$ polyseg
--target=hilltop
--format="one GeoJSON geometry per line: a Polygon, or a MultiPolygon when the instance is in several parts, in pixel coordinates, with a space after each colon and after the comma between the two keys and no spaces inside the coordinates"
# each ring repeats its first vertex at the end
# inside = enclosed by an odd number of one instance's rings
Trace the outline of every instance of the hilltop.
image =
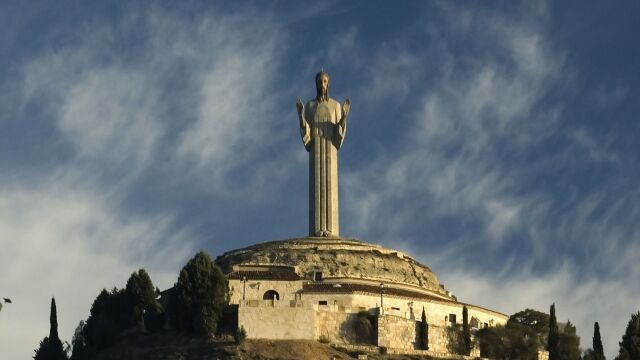
{"type": "MultiPolygon", "coordinates": [[[[237,360],[259,359],[270,360],[331,359],[342,360],[358,358],[355,354],[349,354],[335,349],[328,345],[309,340],[246,340],[242,345],[236,345],[231,337],[225,337],[212,339],[194,338],[172,331],[162,331],[154,334],[142,333],[128,334],[119,343],[96,354],[92,358],[97,360],[237,360]]],[[[433,359],[426,357],[369,354],[367,359],[376,360],[433,359]]]]}

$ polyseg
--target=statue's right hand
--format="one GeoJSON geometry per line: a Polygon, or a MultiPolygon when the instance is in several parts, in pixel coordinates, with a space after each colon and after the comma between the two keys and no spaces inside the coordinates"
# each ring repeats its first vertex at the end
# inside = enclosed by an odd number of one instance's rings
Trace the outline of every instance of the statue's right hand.
{"type": "Polygon", "coordinates": [[[296,105],[298,113],[301,114],[304,107],[304,105],[299,97],[296,102],[296,105]]]}

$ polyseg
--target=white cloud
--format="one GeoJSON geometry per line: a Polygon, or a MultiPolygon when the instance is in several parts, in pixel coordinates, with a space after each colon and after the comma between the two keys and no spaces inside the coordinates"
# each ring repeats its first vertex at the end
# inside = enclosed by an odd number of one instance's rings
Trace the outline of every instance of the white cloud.
{"type": "Polygon", "coordinates": [[[72,183],[54,178],[34,187],[12,186],[0,188],[0,237],[3,249],[0,253],[2,296],[11,298],[13,303],[6,306],[0,314],[0,345],[6,358],[21,358],[30,353],[48,332],[49,300],[52,295],[57,299],[59,328],[61,339],[70,341],[78,322],[87,317],[92,301],[102,288],[123,287],[130,273],[142,267],[147,269],[155,284],[161,288],[167,288],[175,282],[179,268],[194,251],[189,234],[176,229],[170,216],[148,217],[124,214],[119,206],[119,201],[111,195],[106,195],[81,183],[72,183]]]}
{"type": "Polygon", "coordinates": [[[206,190],[220,196],[226,196],[280,175],[273,164],[290,153],[280,152],[265,158],[241,184],[231,179],[233,172],[259,162],[267,148],[280,147],[288,132],[278,131],[286,120],[277,105],[281,96],[275,83],[283,35],[265,14],[259,22],[246,22],[246,15],[210,14],[189,20],[155,10],[145,14],[131,14],[113,29],[97,28],[57,51],[35,58],[23,67],[23,107],[36,103],[44,105],[47,116],[53,115],[55,127],[73,149],[74,161],[101,162],[101,171],[123,179],[134,180],[151,166],[159,162],[201,183],[206,190]],[[137,49],[123,56],[115,40],[141,28],[145,30],[137,49]]]}
{"type": "Polygon", "coordinates": [[[415,79],[419,77],[424,70],[419,54],[406,50],[404,44],[398,43],[383,43],[376,51],[372,63],[367,65],[369,82],[365,83],[364,88],[360,92],[365,95],[367,101],[374,101],[389,97],[391,95],[399,99],[409,95],[410,87],[415,79]]]}
{"type": "Polygon", "coordinates": [[[520,206],[516,205],[507,204],[497,201],[489,201],[486,206],[488,212],[492,218],[488,226],[488,228],[490,239],[495,239],[500,240],[504,239],[506,233],[514,224],[518,218],[518,214],[520,210],[520,206]]]}
{"type": "Polygon", "coordinates": [[[576,152],[575,156],[578,158],[584,158],[585,153],[587,155],[589,160],[594,163],[614,163],[620,161],[619,157],[613,152],[608,149],[610,145],[614,140],[614,139],[611,135],[603,137],[606,143],[599,143],[597,139],[590,135],[586,130],[581,128],[573,131],[568,134],[569,138],[573,141],[576,146],[576,152]]]}
{"type": "Polygon", "coordinates": [[[593,98],[596,104],[599,107],[603,109],[609,106],[618,104],[624,100],[627,96],[628,92],[628,88],[619,84],[614,86],[606,86],[602,84],[596,88],[593,94],[593,98]]]}
{"type": "MultiPolygon", "coordinates": [[[[407,132],[404,145],[396,154],[383,154],[362,171],[347,173],[345,183],[350,203],[357,204],[348,210],[357,219],[360,213],[368,213],[370,219],[385,218],[392,223],[397,220],[397,226],[388,228],[387,235],[418,221],[418,217],[452,217],[479,223],[484,230],[487,239],[497,245],[503,244],[506,237],[538,208],[547,206],[546,194],[530,190],[522,193],[519,178],[528,171],[527,167],[517,163],[513,166],[504,161],[504,157],[517,156],[554,134],[549,128],[558,117],[547,117],[546,110],[536,106],[559,79],[563,65],[563,56],[548,45],[542,23],[501,17],[480,12],[457,18],[457,9],[445,7],[445,17],[451,17],[451,29],[439,29],[432,48],[442,53],[437,61],[404,47],[381,53],[408,53],[413,63],[419,64],[431,59],[434,77],[426,80],[429,86],[425,93],[413,95],[420,100],[415,115],[416,122],[407,132]],[[470,47],[476,51],[454,50],[446,41],[456,42],[456,35],[466,39],[469,32],[475,34],[470,47]],[[364,209],[370,205],[404,203],[403,209],[390,210],[385,207],[364,209]],[[360,201],[356,198],[367,193],[374,194],[381,199],[360,201]],[[426,213],[407,206],[407,202],[421,204],[426,213]],[[355,190],[361,184],[368,184],[368,189],[355,190]],[[370,181],[371,174],[376,174],[376,181],[370,181]]],[[[417,81],[424,81],[420,70],[409,67],[400,70],[406,76],[399,87],[382,77],[388,97],[402,98],[417,81]]],[[[371,73],[393,75],[382,62],[374,62],[371,73]]],[[[372,224],[361,223],[358,230],[366,232],[372,224]]]]}
{"type": "Polygon", "coordinates": [[[328,47],[327,54],[327,59],[329,63],[335,66],[339,66],[345,63],[350,63],[351,66],[357,66],[362,63],[358,55],[361,50],[360,46],[358,46],[358,28],[354,26],[351,26],[343,33],[333,38],[328,47]]]}
{"type": "Polygon", "coordinates": [[[89,158],[106,158],[115,163],[130,162],[132,170],[148,163],[163,132],[162,125],[156,121],[158,116],[155,111],[157,107],[157,94],[149,90],[151,85],[142,73],[120,68],[105,68],[91,71],[78,79],[69,89],[63,101],[58,123],[59,129],[66,138],[76,146],[78,156],[89,158]]]}
{"type": "MultiPolygon", "coordinates": [[[[271,68],[275,59],[275,44],[274,40],[252,39],[245,32],[246,39],[241,39],[239,44],[235,38],[225,39],[226,43],[211,51],[216,53],[202,75],[202,80],[199,84],[198,95],[200,99],[197,109],[197,117],[180,136],[177,146],[177,156],[191,161],[213,181],[215,186],[221,186],[228,172],[238,167],[246,166],[260,154],[261,149],[266,149],[281,141],[284,135],[277,132],[274,120],[279,116],[274,100],[278,97],[273,88],[274,74],[271,68]]],[[[229,29],[223,28],[212,28],[211,36],[225,37],[229,29]]]]}

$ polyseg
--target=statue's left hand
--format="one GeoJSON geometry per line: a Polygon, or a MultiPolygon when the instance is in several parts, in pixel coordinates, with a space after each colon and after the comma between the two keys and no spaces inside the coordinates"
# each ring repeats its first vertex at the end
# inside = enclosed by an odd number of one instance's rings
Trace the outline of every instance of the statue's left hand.
{"type": "Polygon", "coordinates": [[[346,118],[348,116],[350,109],[350,100],[347,98],[344,102],[342,106],[343,112],[343,116],[346,118]]]}
{"type": "Polygon", "coordinates": [[[304,105],[299,97],[296,102],[296,105],[298,113],[301,114],[304,107],[304,105]]]}

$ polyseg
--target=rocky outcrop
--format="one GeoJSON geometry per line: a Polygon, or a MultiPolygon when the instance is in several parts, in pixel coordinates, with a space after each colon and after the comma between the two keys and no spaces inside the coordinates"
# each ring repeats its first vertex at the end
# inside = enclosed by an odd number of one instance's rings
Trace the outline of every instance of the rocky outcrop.
{"type": "Polygon", "coordinates": [[[254,265],[259,266],[281,266],[294,267],[296,272],[302,277],[309,279],[313,278],[313,273],[319,271],[324,279],[360,279],[407,285],[417,287],[444,295],[445,290],[441,287],[434,273],[426,266],[419,263],[412,258],[398,251],[367,243],[354,239],[332,238],[318,238],[310,237],[263,243],[225,253],[218,257],[215,261],[226,273],[233,271],[233,266],[239,265],[246,266],[254,265]]]}

